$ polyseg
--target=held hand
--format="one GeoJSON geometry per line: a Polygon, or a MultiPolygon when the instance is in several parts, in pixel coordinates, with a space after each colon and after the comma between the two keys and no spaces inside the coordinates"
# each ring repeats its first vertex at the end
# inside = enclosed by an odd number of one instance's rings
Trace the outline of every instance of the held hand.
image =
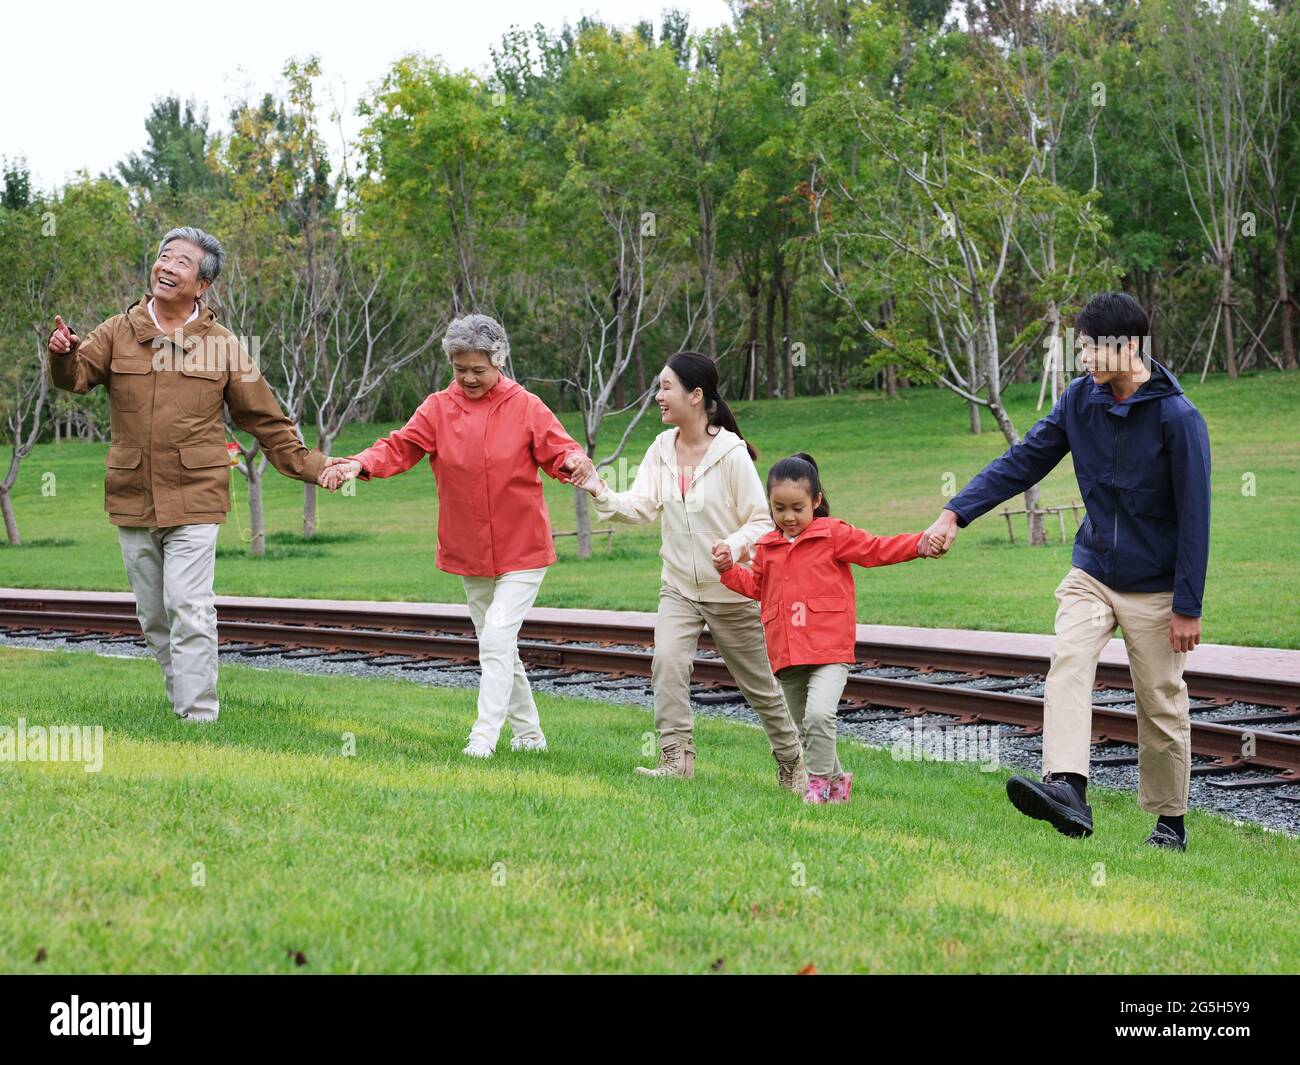
{"type": "Polygon", "coordinates": [[[1197,617],[1191,617],[1172,612],[1168,633],[1169,640],[1171,647],[1175,653],[1184,653],[1189,652],[1199,644],[1201,635],[1201,619],[1197,617]]]}
{"type": "Polygon", "coordinates": [[[581,452],[570,452],[561,468],[569,474],[570,483],[581,486],[590,478],[595,475],[595,468],[590,457],[581,452]]]}
{"type": "Polygon", "coordinates": [[[54,331],[51,335],[48,343],[49,349],[58,354],[65,354],[73,350],[79,342],[79,338],[66,323],[62,320],[61,316],[56,315],[54,331]]]}
{"type": "Polygon", "coordinates": [[[340,457],[328,457],[317,479],[318,485],[332,492],[336,491],[345,482],[357,476],[361,471],[361,465],[359,461],[340,457]]]}
{"type": "Polygon", "coordinates": [[[576,478],[572,481],[576,487],[586,491],[594,497],[598,495],[605,487],[605,483],[598,475],[593,468],[589,476],[582,480],[576,478]]]}
{"type": "Polygon", "coordinates": [[[715,541],[712,546],[712,563],[720,575],[733,567],[734,561],[731,548],[725,541],[715,541]]]}
{"type": "Polygon", "coordinates": [[[956,522],[956,515],[951,511],[945,509],[931,526],[924,531],[923,539],[928,541],[930,554],[926,557],[940,557],[949,550],[956,538],[958,529],[956,522]]]}

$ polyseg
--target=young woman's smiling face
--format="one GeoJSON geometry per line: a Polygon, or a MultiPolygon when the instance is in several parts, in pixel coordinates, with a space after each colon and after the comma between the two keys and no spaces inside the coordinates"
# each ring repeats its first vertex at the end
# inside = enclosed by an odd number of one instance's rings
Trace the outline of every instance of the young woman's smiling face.
{"type": "Polygon", "coordinates": [[[453,355],[451,361],[455,378],[467,397],[473,399],[480,398],[493,388],[501,377],[500,370],[492,364],[488,355],[481,352],[466,352],[453,355]]]}
{"type": "Polygon", "coordinates": [[[689,425],[693,416],[694,406],[691,401],[694,392],[688,392],[680,379],[673,370],[665,366],[660,375],[659,382],[660,387],[655,399],[661,410],[661,419],[663,423],[671,425],[689,425]]]}
{"type": "Polygon", "coordinates": [[[814,517],[814,511],[821,501],[820,495],[814,497],[810,495],[808,482],[804,481],[786,481],[773,483],[769,497],[770,507],[773,519],[779,529],[786,535],[792,537],[800,535],[814,517]]]}

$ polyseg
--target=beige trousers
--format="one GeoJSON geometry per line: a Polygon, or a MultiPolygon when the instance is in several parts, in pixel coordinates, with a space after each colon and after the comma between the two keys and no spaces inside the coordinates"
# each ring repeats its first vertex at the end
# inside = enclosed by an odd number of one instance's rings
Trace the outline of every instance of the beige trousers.
{"type": "Polygon", "coordinates": [[[481,677],[477,707],[477,718],[471,730],[470,742],[479,739],[494,749],[504,724],[508,719],[514,737],[530,740],[544,740],[534,699],[517,647],[517,637],[525,615],[535,600],[546,572],[544,567],[507,573],[496,577],[462,577],[468,605],[477,636],[481,677]]]}
{"type": "Polygon", "coordinates": [[[1092,693],[1099,656],[1118,626],[1122,628],[1136,697],[1139,744],[1139,802],[1143,811],[1178,816],[1186,812],[1190,787],[1191,739],[1188,692],[1182,678],[1186,655],[1172,651],[1167,636],[1172,610],[1172,592],[1128,593],[1114,591],[1077,567],[1071,569],[1054,593],[1059,604],[1055,624],[1056,635],[1044,697],[1043,773],[1070,772],[1088,776],[1091,738],[1092,693]]]}
{"type": "Polygon", "coordinates": [[[839,777],[843,771],[837,755],[836,746],[839,701],[845,687],[850,668],[847,663],[790,666],[780,671],[777,678],[783,690],[790,715],[801,737],[808,773],[820,776],[839,777]]]}
{"type": "Polygon", "coordinates": [[[218,718],[217,676],[218,672],[217,617],[213,587],[218,526],[215,522],[158,528],[118,528],[123,561],[136,601],[138,617],[145,640],[162,671],[168,697],[176,716],[210,722],[218,718]]]}
{"type": "Polygon", "coordinates": [[[796,760],[801,752],[799,738],[779,686],[770,669],[757,602],[721,603],[691,601],[668,587],[661,587],[652,666],[655,723],[661,747],[670,740],[682,740],[693,750],[693,719],[689,691],[693,662],[703,628],[706,623],[732,677],[761,720],[775,756],[784,761],[796,760]]]}

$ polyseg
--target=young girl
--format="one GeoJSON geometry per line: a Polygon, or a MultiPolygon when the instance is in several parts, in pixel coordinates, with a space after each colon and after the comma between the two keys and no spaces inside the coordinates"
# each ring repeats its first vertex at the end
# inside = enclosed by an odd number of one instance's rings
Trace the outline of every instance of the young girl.
{"type": "Polygon", "coordinates": [[[843,772],[836,753],[837,707],[855,656],[855,594],[850,562],[866,567],[898,563],[932,555],[928,539],[920,532],[882,538],[831,517],[814,458],[802,453],[778,461],[768,473],[766,489],[776,529],[757,540],[752,569],[735,565],[725,542],[714,544],[714,564],[727,588],[761,602],[761,615],[770,663],[785,693],[787,705],[803,739],[808,778],[803,800],[808,803],[848,803],[853,774],[843,772]]]}

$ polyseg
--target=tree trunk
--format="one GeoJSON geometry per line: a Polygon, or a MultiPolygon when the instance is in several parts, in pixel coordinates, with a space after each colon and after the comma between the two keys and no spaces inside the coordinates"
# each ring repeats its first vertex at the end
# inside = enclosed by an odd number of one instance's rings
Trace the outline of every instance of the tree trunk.
{"type": "Polygon", "coordinates": [[[765,372],[765,391],[768,398],[775,398],[778,394],[778,384],[776,360],[775,325],[775,314],[776,302],[775,281],[769,284],[767,291],[764,310],[765,350],[764,364],[765,372]]]}
{"type": "Polygon", "coordinates": [[[590,558],[592,551],[589,503],[589,493],[582,489],[575,487],[574,492],[575,515],[577,535],[577,556],[581,561],[590,558]]]}
{"type": "Polygon", "coordinates": [[[758,299],[762,287],[757,283],[751,283],[747,289],[750,302],[750,309],[748,335],[746,347],[747,357],[747,369],[746,398],[751,401],[755,399],[757,370],[758,318],[759,314],[758,299]]]}
{"type": "Polygon", "coordinates": [[[786,398],[795,398],[795,379],[794,366],[792,360],[792,342],[790,334],[789,307],[791,286],[787,283],[782,286],[780,291],[782,330],[783,335],[782,340],[784,376],[784,394],[786,398]]]}
{"type": "Polygon", "coordinates": [[[246,459],[248,490],[248,507],[250,523],[250,532],[249,553],[253,556],[262,558],[265,554],[265,531],[263,493],[265,458],[258,462],[251,455],[246,459]]]}
{"type": "Polygon", "coordinates": [[[21,546],[21,539],[13,508],[10,489],[0,485],[0,511],[3,515],[7,541],[10,546],[21,546]]]}
{"type": "Polygon", "coordinates": [[[1232,322],[1231,259],[1225,252],[1221,265],[1220,302],[1222,307],[1222,320],[1226,369],[1229,379],[1235,379],[1238,375],[1238,370],[1232,322]]]}
{"type": "Polygon", "coordinates": [[[1290,300],[1286,256],[1285,231],[1277,233],[1276,252],[1276,270],[1278,290],[1278,298],[1282,303],[1282,319],[1281,324],[1283,355],[1283,361],[1285,369],[1296,369],[1298,364],[1294,332],[1294,303],[1290,300]]]}
{"type": "Polygon", "coordinates": [[[315,536],[317,528],[317,487],[314,483],[304,482],[304,500],[302,534],[304,539],[309,539],[315,536]]]}
{"type": "Polygon", "coordinates": [[[897,398],[897,372],[896,367],[892,364],[888,364],[884,367],[883,376],[884,390],[886,395],[891,398],[897,398]]]}

